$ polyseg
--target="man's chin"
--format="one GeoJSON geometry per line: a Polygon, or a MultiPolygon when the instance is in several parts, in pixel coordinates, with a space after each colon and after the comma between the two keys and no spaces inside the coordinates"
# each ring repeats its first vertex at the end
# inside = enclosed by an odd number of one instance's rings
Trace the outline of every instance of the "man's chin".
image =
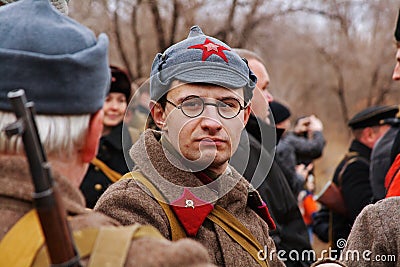
{"type": "Polygon", "coordinates": [[[187,160],[190,165],[196,166],[196,169],[201,169],[203,170],[208,168],[212,166],[217,167],[222,165],[226,163],[229,159],[229,157],[223,157],[219,154],[217,157],[217,151],[214,149],[203,149],[201,154],[197,154],[196,156],[192,155],[185,155],[185,159],[187,160]]]}

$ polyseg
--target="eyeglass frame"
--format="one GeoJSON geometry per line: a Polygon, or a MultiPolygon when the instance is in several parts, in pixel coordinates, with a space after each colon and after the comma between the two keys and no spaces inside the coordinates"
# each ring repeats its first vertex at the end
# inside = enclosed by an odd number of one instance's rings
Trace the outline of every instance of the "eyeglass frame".
{"type": "MultiPolygon", "coordinates": [[[[205,102],[205,101],[202,97],[194,95],[190,95],[183,99],[181,103],[177,105],[177,104],[174,103],[167,99],[165,99],[167,103],[171,104],[172,105],[176,108],[181,110],[182,113],[186,116],[190,118],[195,118],[201,116],[201,114],[203,114],[206,105],[215,106],[219,115],[220,116],[225,119],[232,119],[238,116],[242,110],[246,109],[248,105],[242,106],[242,105],[238,99],[234,98],[229,98],[238,102],[239,106],[239,109],[235,116],[229,117],[223,116],[220,112],[219,107],[217,103],[213,103],[205,102]],[[198,115],[194,116],[190,116],[183,111],[182,106],[182,105],[186,100],[193,99],[193,98],[200,99],[202,102],[203,106],[201,111],[198,115]]],[[[221,100],[217,100],[217,101],[222,102],[221,100]]]]}

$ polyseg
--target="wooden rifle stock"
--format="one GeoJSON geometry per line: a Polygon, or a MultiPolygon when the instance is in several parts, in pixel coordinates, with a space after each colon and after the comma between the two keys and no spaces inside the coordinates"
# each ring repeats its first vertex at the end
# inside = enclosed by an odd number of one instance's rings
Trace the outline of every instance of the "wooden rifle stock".
{"type": "Polygon", "coordinates": [[[40,140],[39,135],[34,117],[34,106],[33,102],[27,102],[24,90],[21,89],[9,92],[7,96],[12,104],[13,110],[17,117],[17,121],[7,126],[5,130],[8,138],[16,134],[21,135],[24,145],[25,152],[28,159],[31,174],[35,190],[33,196],[34,202],[40,221],[47,246],[48,252],[52,265],[57,266],[80,266],[78,254],[75,247],[67,220],[66,211],[61,200],[57,187],[54,183],[52,177],[50,167],[47,161],[45,152],[40,140]]]}

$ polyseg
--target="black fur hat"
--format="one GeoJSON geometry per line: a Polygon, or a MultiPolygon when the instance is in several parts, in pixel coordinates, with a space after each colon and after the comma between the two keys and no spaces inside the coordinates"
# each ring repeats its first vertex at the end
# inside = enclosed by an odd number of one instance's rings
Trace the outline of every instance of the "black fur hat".
{"type": "Polygon", "coordinates": [[[127,103],[129,103],[130,98],[131,94],[131,82],[126,72],[120,68],[115,66],[110,66],[112,78],[111,76],[111,84],[110,88],[109,93],[114,92],[122,93],[125,95],[127,103]]]}

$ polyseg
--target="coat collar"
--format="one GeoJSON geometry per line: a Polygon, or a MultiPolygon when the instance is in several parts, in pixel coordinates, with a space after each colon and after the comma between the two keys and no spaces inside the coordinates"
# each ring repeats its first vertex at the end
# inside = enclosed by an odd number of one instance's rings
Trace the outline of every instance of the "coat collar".
{"type": "Polygon", "coordinates": [[[105,144],[105,143],[109,144],[113,147],[118,150],[123,150],[122,143],[123,123],[122,121],[121,123],[116,126],[112,128],[109,134],[101,137],[100,142],[101,144],[105,144]]]}
{"type": "Polygon", "coordinates": [[[189,170],[171,153],[166,149],[164,149],[159,141],[161,137],[161,133],[153,130],[146,130],[132,147],[130,151],[130,155],[137,167],[161,191],[170,203],[181,197],[185,188],[190,188],[190,191],[199,198],[209,203],[214,203],[218,202],[221,206],[224,202],[224,197],[228,194],[230,195],[238,190],[239,194],[237,195],[246,205],[248,186],[248,182],[230,166],[225,173],[220,176],[213,182],[205,186],[196,175],[189,170]],[[215,188],[219,188],[219,192],[215,192],[215,188]]]}
{"type": "MultiPolygon", "coordinates": [[[[23,201],[27,203],[32,203],[32,194],[34,190],[28,165],[25,156],[18,156],[2,155],[0,158],[0,168],[2,171],[0,178],[2,186],[0,188],[0,197],[4,197],[11,198],[23,201]]],[[[73,187],[66,178],[53,171],[52,173],[54,181],[55,181],[59,189],[65,207],[70,215],[86,213],[84,197],[77,188],[73,187]]]]}
{"type": "Polygon", "coordinates": [[[371,156],[372,149],[371,149],[362,143],[357,140],[353,140],[350,146],[349,151],[352,152],[356,152],[362,157],[368,160],[370,160],[370,156],[371,156]]]}
{"type": "Polygon", "coordinates": [[[205,185],[199,177],[199,175],[183,169],[180,161],[175,158],[167,149],[163,149],[159,141],[162,133],[151,130],[146,130],[132,147],[130,154],[138,169],[156,186],[166,199],[168,203],[173,206],[177,203],[186,204],[177,209],[173,209],[180,220],[189,223],[181,224],[188,226],[187,233],[196,234],[199,227],[207,214],[212,210],[207,208],[216,204],[227,210],[233,215],[243,213],[248,203],[249,191],[253,194],[250,205],[255,204],[253,208],[274,230],[275,226],[269,213],[259,194],[235,169],[230,166],[225,173],[209,184],[205,185]],[[198,214],[185,210],[188,209],[186,200],[192,200],[195,199],[200,200],[204,202],[204,209],[198,214]],[[190,227],[194,225],[190,220],[194,220],[199,223],[196,227],[190,227]],[[189,195],[193,199],[187,199],[189,195]],[[220,190],[216,192],[215,188],[220,190]],[[181,214],[177,213],[179,209],[181,214]]]}
{"type": "Polygon", "coordinates": [[[277,128],[273,127],[265,122],[262,121],[252,114],[251,113],[248,121],[246,125],[246,131],[249,133],[260,142],[262,141],[262,138],[268,138],[268,142],[262,142],[262,145],[270,152],[273,150],[278,143],[280,139],[283,134],[284,130],[282,129],[277,128]],[[269,141],[269,137],[272,137],[270,136],[275,137],[275,142],[273,142],[269,141]]]}

